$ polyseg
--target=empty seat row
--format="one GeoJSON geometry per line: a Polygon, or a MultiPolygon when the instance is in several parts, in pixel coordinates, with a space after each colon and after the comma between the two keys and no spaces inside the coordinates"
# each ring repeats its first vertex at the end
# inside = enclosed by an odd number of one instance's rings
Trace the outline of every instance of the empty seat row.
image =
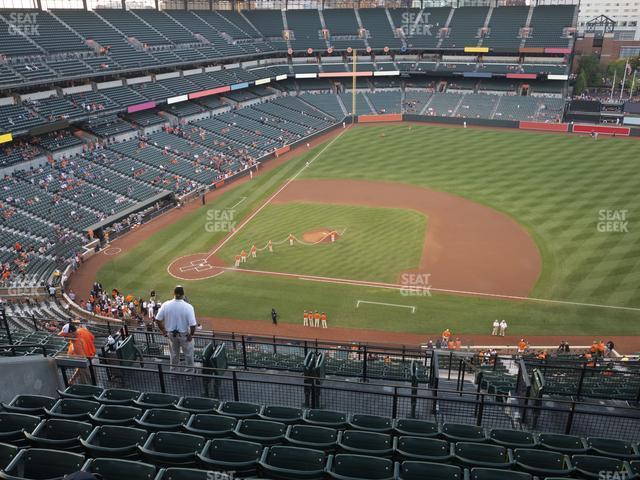
{"type": "MultiPolygon", "coordinates": [[[[233,440],[212,440],[203,444],[202,439],[167,438],[161,434],[152,434],[140,449],[143,454],[144,462],[121,458],[102,457],[87,459],[81,454],[50,449],[31,448],[17,451],[0,444],[1,480],[56,479],[80,470],[100,475],[103,480],[169,480],[210,480],[214,478],[254,478],[295,479],[390,480],[532,480],[538,478],[553,480],[564,477],[534,477],[530,473],[474,466],[468,469],[461,466],[434,462],[412,461],[394,462],[390,459],[364,455],[343,454],[329,455],[322,451],[288,446],[263,447],[255,443],[233,440]],[[202,453],[184,450],[200,447],[202,453]]],[[[591,479],[603,478],[601,473],[606,471],[610,478],[635,479],[640,471],[639,462],[628,463],[602,457],[583,456],[574,456],[576,478],[591,479]]]]}

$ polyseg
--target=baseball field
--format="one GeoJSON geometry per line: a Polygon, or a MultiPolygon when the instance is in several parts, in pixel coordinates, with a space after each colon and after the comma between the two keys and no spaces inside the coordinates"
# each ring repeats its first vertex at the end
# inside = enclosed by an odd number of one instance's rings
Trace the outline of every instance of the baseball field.
{"type": "Polygon", "coordinates": [[[133,247],[114,251],[97,275],[104,286],[143,297],[153,288],[167,298],[176,283],[183,283],[200,317],[270,321],[270,309],[277,308],[282,323],[301,323],[302,310],[320,310],[328,313],[330,326],[423,334],[438,332],[447,327],[461,334],[485,334],[493,319],[507,319],[511,335],[637,335],[640,331],[640,169],[639,142],[629,139],[593,138],[567,135],[406,124],[342,128],[333,137],[232,188],[198,208],[185,209],[180,218],[133,247]],[[247,260],[235,268],[236,257],[245,251],[247,260]]]}

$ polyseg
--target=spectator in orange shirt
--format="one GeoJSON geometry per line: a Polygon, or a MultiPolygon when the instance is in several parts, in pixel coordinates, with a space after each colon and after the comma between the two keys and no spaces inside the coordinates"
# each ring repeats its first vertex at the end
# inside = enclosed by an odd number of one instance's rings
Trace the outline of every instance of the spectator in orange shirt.
{"type": "Polygon", "coordinates": [[[444,330],[442,334],[442,338],[443,342],[448,343],[451,336],[451,332],[448,328],[444,330]]]}
{"type": "Polygon", "coordinates": [[[518,345],[518,353],[522,354],[523,353],[524,353],[528,346],[526,341],[525,341],[523,337],[519,342],[518,345]]]}

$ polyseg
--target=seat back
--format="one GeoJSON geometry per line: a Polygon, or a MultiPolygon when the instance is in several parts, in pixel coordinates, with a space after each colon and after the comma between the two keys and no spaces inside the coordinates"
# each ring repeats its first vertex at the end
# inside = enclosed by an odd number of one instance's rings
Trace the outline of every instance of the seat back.
{"type": "Polygon", "coordinates": [[[29,479],[45,479],[62,477],[66,475],[80,470],[84,463],[85,459],[83,455],[62,451],[46,449],[33,448],[21,450],[5,469],[5,473],[13,477],[29,479]]]}
{"type": "Polygon", "coordinates": [[[387,417],[378,416],[374,415],[354,414],[351,418],[350,424],[355,428],[360,429],[378,431],[389,431],[392,427],[392,420],[387,417]]]}
{"type": "Polygon", "coordinates": [[[101,475],[104,480],[154,480],[156,473],[156,466],[136,461],[105,458],[98,458],[87,461],[82,470],[88,472],[101,475]]]}
{"type": "Polygon", "coordinates": [[[340,454],[330,457],[326,468],[339,476],[356,479],[381,480],[394,478],[394,469],[393,462],[387,459],[364,455],[340,454]]]}
{"type": "Polygon", "coordinates": [[[450,446],[448,442],[444,440],[422,437],[401,436],[396,439],[396,451],[405,456],[432,457],[446,457],[450,455],[450,446]]]}
{"type": "Polygon", "coordinates": [[[429,462],[415,461],[405,461],[396,465],[396,478],[399,480],[423,480],[427,479],[448,480],[463,480],[463,469],[457,466],[429,462]]]}
{"type": "Polygon", "coordinates": [[[420,420],[403,418],[404,419],[396,419],[394,427],[401,434],[411,436],[435,436],[439,434],[438,423],[420,420]]]}
{"type": "Polygon", "coordinates": [[[262,445],[256,443],[239,440],[225,439],[215,439],[210,441],[204,452],[205,457],[215,460],[220,460],[226,462],[241,463],[255,461],[259,460],[262,449],[262,445]]]}

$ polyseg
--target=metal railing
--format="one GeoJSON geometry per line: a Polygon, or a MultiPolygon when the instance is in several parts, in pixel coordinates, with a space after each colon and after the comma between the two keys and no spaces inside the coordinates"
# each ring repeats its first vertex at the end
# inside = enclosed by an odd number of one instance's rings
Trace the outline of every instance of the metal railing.
{"type": "MultiPolygon", "coordinates": [[[[171,371],[171,365],[156,362],[124,366],[111,359],[90,359],[84,377],[89,383],[106,388],[127,388],[140,391],[169,393],[178,396],[204,396],[226,401],[237,401],[271,405],[332,409],[345,412],[381,415],[396,418],[404,417],[424,419],[441,423],[460,423],[492,428],[512,428],[587,436],[610,436],[613,431],[617,438],[632,441],[640,441],[640,409],[628,407],[612,407],[605,409],[599,404],[553,399],[540,399],[533,403],[527,403],[527,398],[507,395],[425,388],[382,382],[352,382],[336,379],[311,379],[307,383],[302,375],[238,370],[218,370],[197,368],[195,372],[171,371]]],[[[59,367],[63,382],[67,385],[77,369],[60,363],[59,367]]]]}
{"type": "MultiPolygon", "coordinates": [[[[432,365],[432,351],[399,346],[356,344],[346,344],[337,342],[266,337],[209,332],[195,334],[194,345],[197,356],[208,345],[212,343],[215,348],[222,343],[226,345],[229,364],[246,370],[253,368],[302,372],[302,364],[309,351],[325,354],[327,373],[358,378],[364,381],[376,379],[410,380],[410,367],[412,362],[419,364],[419,381],[428,382],[433,370],[432,365]],[[338,367],[344,368],[342,373],[338,372],[338,367]]],[[[137,347],[142,351],[143,355],[158,358],[168,358],[168,339],[159,333],[146,331],[129,330],[129,335],[133,336],[137,347]]]]}

